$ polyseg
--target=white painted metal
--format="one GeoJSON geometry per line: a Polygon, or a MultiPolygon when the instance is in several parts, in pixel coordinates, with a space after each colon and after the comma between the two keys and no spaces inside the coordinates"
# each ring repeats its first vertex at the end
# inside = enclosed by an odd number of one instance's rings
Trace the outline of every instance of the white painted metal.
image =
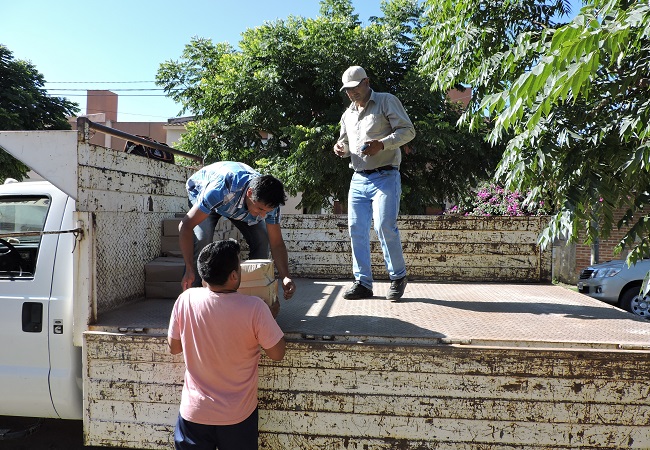
{"type": "MultiPolygon", "coordinates": [[[[262,358],[260,370],[260,448],[279,449],[382,448],[514,448],[547,449],[588,447],[599,448],[648,448],[650,441],[648,422],[650,407],[646,400],[648,386],[641,374],[650,367],[650,352],[631,354],[619,351],[600,351],[499,348],[445,345],[422,346],[290,341],[286,359],[278,363],[262,358]]],[[[157,449],[169,448],[182,385],[183,367],[182,360],[166,353],[164,336],[127,336],[108,333],[91,332],[85,335],[86,352],[89,356],[84,374],[85,388],[91,401],[86,404],[88,422],[87,445],[123,445],[125,435],[133,447],[157,449]]]]}
{"type": "Polygon", "coordinates": [[[74,346],[82,347],[82,335],[88,328],[88,324],[96,322],[97,317],[96,304],[97,306],[95,283],[96,278],[95,251],[95,232],[93,214],[76,211],[75,216],[76,226],[82,230],[82,235],[76,244],[78,249],[75,253],[73,282],[74,286],[74,333],[73,338],[74,346]]]}
{"type": "Polygon", "coordinates": [[[144,296],[144,265],[160,255],[160,229],[162,220],[187,209],[187,200],[184,185],[191,169],[82,143],[79,147],[79,189],[77,211],[89,214],[87,226],[92,226],[93,240],[86,245],[93,247],[85,250],[92,253],[93,276],[84,290],[92,286],[90,306],[94,316],[115,308],[127,302],[144,296]]]}
{"type": "MultiPolygon", "coordinates": [[[[408,272],[410,278],[452,281],[523,281],[528,282],[551,281],[551,251],[541,251],[536,241],[548,219],[544,217],[492,217],[488,218],[448,216],[401,216],[398,220],[408,272]]],[[[287,215],[282,218],[283,235],[287,243],[291,273],[297,276],[324,278],[352,278],[351,254],[346,216],[340,215],[323,216],[319,215],[287,215]]],[[[382,254],[375,232],[371,231],[371,243],[373,276],[377,279],[388,279],[382,254]]]]}
{"type": "MultiPolygon", "coordinates": [[[[58,242],[58,247],[52,272],[52,280],[51,297],[47,322],[49,338],[50,365],[49,382],[50,396],[58,417],[65,419],[80,419],[82,415],[82,396],[80,374],[81,362],[81,346],[73,346],[74,334],[74,295],[73,274],[76,254],[74,250],[76,245],[77,235],[69,233],[56,235],[58,242]]],[[[75,203],[72,197],[67,197],[65,205],[65,212],[62,222],[58,224],[57,230],[70,230],[74,228],[74,215],[75,203]]],[[[41,268],[46,271],[46,267],[41,268]]]]}
{"type": "MultiPolygon", "coordinates": [[[[36,266],[33,279],[0,279],[0,340],[4,343],[0,353],[0,414],[77,419],[81,418],[81,393],[79,381],[81,365],[81,351],[72,345],[73,325],[72,300],[73,288],[72,280],[74,236],[70,234],[45,234],[40,239],[36,266]],[[24,308],[25,303],[42,304],[42,328],[37,331],[25,331],[22,326],[24,308]]],[[[63,192],[46,182],[27,183],[13,183],[0,186],[0,196],[20,197],[25,196],[36,196],[48,199],[47,216],[43,228],[37,231],[53,232],[72,229],[74,202],[63,192]]]]}
{"type": "Polygon", "coordinates": [[[77,191],[77,131],[58,130],[56,131],[0,131],[0,147],[24,163],[31,169],[70,196],[76,199],[77,191]]]}

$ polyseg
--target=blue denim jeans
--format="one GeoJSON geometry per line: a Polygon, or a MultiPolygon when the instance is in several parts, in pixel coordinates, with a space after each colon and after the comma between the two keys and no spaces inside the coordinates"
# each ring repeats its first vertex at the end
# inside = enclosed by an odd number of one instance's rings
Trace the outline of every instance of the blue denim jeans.
{"type": "Polygon", "coordinates": [[[185,420],[179,413],[176,424],[174,434],[175,450],[213,450],[216,448],[220,450],[258,450],[258,408],[246,419],[238,424],[230,425],[207,425],[194,423],[185,420]]]}
{"type": "MultiPolygon", "coordinates": [[[[269,259],[269,241],[265,223],[263,220],[252,226],[244,222],[236,220],[230,220],[233,224],[242,234],[250,249],[248,259],[269,259]]],[[[194,228],[194,257],[195,267],[200,251],[207,245],[213,241],[214,231],[221,216],[212,210],[207,218],[194,228]]],[[[195,270],[195,279],[193,285],[195,287],[200,287],[202,282],[197,270],[195,270]]]]}
{"type": "Polygon", "coordinates": [[[348,200],[348,223],[352,249],[353,271],[355,279],[368,288],[372,289],[373,280],[371,266],[370,235],[371,219],[380,242],[386,267],[391,280],[400,279],[406,275],[406,270],[399,231],[397,227],[401,189],[401,177],[399,170],[385,170],[370,174],[354,173],[350,185],[348,200]]]}

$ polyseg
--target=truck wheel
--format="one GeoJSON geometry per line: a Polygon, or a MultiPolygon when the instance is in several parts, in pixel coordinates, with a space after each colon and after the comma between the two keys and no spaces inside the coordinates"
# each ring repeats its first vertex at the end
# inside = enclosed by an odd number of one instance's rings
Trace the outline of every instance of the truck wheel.
{"type": "Polygon", "coordinates": [[[639,297],[639,287],[631,287],[626,290],[621,297],[619,303],[620,308],[632,313],[637,316],[650,319],[650,295],[643,298],[639,297]]]}

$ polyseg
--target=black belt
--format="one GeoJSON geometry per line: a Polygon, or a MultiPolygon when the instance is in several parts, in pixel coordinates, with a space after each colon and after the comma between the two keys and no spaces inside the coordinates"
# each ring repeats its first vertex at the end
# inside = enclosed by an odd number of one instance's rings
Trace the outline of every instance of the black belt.
{"type": "Polygon", "coordinates": [[[355,172],[357,173],[362,173],[367,175],[381,171],[397,170],[397,168],[391,165],[385,165],[387,166],[382,166],[374,169],[364,170],[359,170],[355,172]]]}

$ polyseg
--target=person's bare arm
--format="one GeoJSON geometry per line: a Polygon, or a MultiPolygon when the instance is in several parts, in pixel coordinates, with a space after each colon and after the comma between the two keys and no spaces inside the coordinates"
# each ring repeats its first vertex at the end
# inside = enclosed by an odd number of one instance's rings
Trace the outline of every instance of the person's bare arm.
{"type": "Polygon", "coordinates": [[[168,337],[168,348],[170,353],[173,354],[178,354],[182,352],[183,350],[182,346],[182,342],[179,340],[168,337]]]}
{"type": "Polygon", "coordinates": [[[292,297],[295,292],[295,284],[289,275],[288,254],[281,232],[281,228],[279,224],[267,224],[267,230],[272,257],[282,283],[284,294],[284,298],[288,300],[292,297]]]}
{"type": "Polygon", "coordinates": [[[193,258],[194,250],[194,236],[193,231],[194,227],[201,223],[208,215],[200,210],[197,205],[194,205],[183,218],[179,225],[179,245],[185,264],[185,273],[182,280],[182,287],[183,291],[191,287],[195,277],[194,273],[195,265],[193,258]]]}
{"type": "Polygon", "coordinates": [[[264,349],[265,354],[271,359],[277,361],[282,360],[285,354],[286,346],[285,340],[283,336],[279,342],[272,347],[268,349],[264,349]]]}

